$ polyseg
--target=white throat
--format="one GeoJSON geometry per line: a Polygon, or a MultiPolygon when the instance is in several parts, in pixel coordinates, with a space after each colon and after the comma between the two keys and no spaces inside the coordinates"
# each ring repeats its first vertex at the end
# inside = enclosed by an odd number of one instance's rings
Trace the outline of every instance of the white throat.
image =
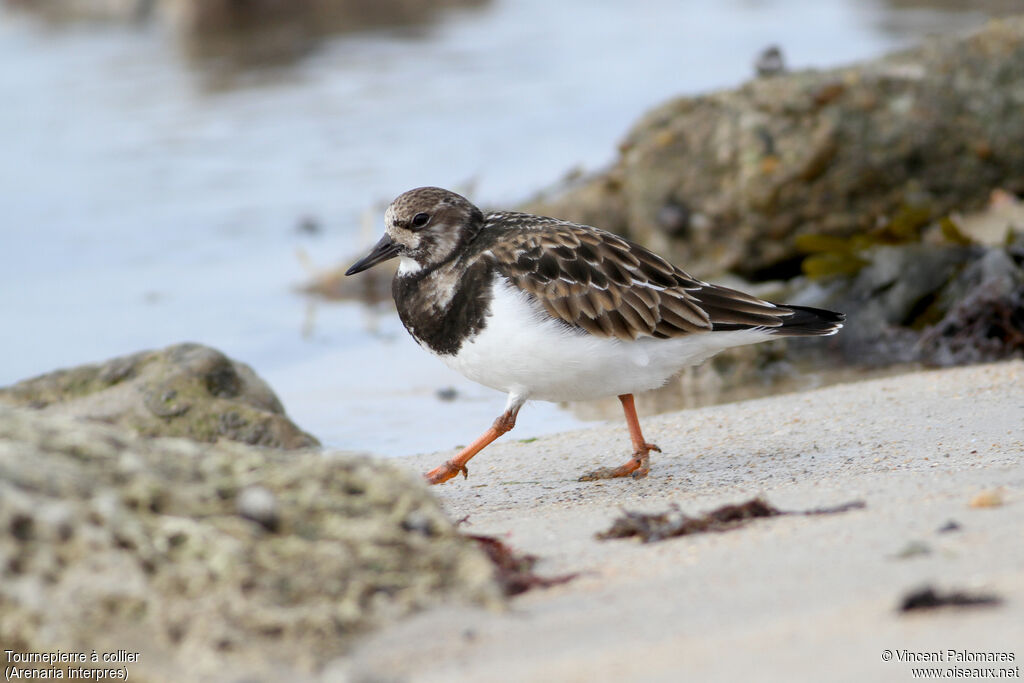
{"type": "Polygon", "coordinates": [[[398,275],[407,275],[415,273],[422,270],[422,266],[416,261],[414,259],[403,256],[400,259],[400,263],[397,272],[398,275]]]}

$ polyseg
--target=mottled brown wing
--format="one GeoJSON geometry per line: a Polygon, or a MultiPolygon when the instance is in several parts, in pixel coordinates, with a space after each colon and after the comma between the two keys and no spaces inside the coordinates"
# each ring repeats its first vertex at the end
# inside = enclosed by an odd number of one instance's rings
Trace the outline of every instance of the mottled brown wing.
{"type": "Polygon", "coordinates": [[[552,316],[595,335],[630,340],[640,337],[671,338],[698,332],[756,327],[779,327],[792,311],[730,289],[700,282],[647,249],[607,232],[584,226],[522,214],[494,215],[506,225],[521,223],[490,244],[497,269],[519,288],[535,297],[552,316]]]}

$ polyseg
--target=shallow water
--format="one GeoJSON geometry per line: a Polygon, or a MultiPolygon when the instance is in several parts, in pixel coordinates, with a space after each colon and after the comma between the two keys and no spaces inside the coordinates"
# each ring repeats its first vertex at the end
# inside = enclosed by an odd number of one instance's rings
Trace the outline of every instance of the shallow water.
{"type": "MultiPolygon", "coordinates": [[[[60,367],[188,340],[206,343],[252,365],[278,392],[295,421],[331,446],[398,454],[447,448],[474,438],[501,411],[505,397],[464,380],[415,347],[391,312],[377,313],[353,303],[309,305],[294,289],[309,276],[302,252],[318,267],[333,267],[376,239],[381,206],[403,190],[427,183],[461,189],[486,206],[510,206],[575,167],[594,168],[610,161],[616,143],[642,112],[669,97],[736,85],[751,76],[754,56],[769,44],[781,45],[791,68],[833,66],[911,44],[924,32],[964,30],[983,22],[984,14],[851,0],[697,3],[657,0],[641,5],[583,1],[500,0],[467,10],[451,10],[416,29],[377,30],[327,39],[293,62],[225,71],[222,65],[192,58],[162,24],[47,23],[0,4],[0,178],[0,385],[60,367]],[[437,399],[438,388],[455,387],[455,401],[437,399]],[[311,234],[298,228],[303,222],[319,228],[311,234]]],[[[525,407],[515,433],[520,439],[584,424],[558,406],[539,403],[525,407]]]]}

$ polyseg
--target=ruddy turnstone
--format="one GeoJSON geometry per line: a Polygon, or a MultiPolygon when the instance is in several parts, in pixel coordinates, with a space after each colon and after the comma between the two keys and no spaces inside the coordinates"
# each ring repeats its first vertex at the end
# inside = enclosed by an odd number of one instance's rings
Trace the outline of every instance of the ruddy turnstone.
{"type": "Polygon", "coordinates": [[[571,401],[617,395],[623,407],[634,450],[631,460],[620,466],[600,469],[579,478],[584,480],[647,475],[650,451],[661,449],[643,439],[632,394],[658,387],[684,367],[696,365],[727,348],[788,336],[828,336],[842,328],[843,314],[808,307],[779,305],[730,289],[700,281],[642,246],[603,230],[552,218],[514,212],[484,213],[466,198],[441,188],[423,187],[399,195],[385,211],[385,234],[369,253],[346,270],[350,276],[396,256],[401,260],[391,288],[400,318],[410,334],[422,346],[471,380],[508,393],[506,409],[485,433],[450,460],[424,475],[431,484],[443,483],[460,472],[468,476],[466,463],[483,448],[514,427],[519,408],[529,399],[571,401]]]}

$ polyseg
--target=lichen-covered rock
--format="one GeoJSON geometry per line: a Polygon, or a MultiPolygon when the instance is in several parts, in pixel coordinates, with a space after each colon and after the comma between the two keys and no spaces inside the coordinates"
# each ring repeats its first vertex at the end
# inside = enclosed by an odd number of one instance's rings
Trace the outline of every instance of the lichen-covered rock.
{"type": "Polygon", "coordinates": [[[697,275],[708,276],[728,269],[755,280],[798,273],[801,258],[795,239],[803,234],[851,235],[885,223],[907,211],[936,219],[952,211],[982,207],[996,186],[1018,195],[1024,188],[1024,21],[1023,17],[991,22],[979,32],[964,39],[934,38],[919,48],[852,67],[821,71],[807,71],[754,80],[735,90],[673,100],[644,115],[622,142],[618,159],[608,171],[531,203],[530,210],[589,223],[628,235],[670,256],[697,275]]]}
{"type": "Polygon", "coordinates": [[[249,366],[232,360],[219,351],[202,345],[186,343],[155,351],[145,351],[95,364],[53,372],[0,389],[0,404],[31,407],[50,414],[64,414],[126,426],[145,436],[179,436],[212,443],[223,438],[261,446],[290,449],[318,446],[317,440],[297,427],[287,416],[282,405],[272,390],[249,366]]]}
{"type": "Polygon", "coordinates": [[[131,679],[150,681],[294,680],[347,650],[353,637],[380,622],[445,600],[497,601],[490,564],[473,544],[458,534],[424,484],[391,466],[363,459],[310,453],[286,453],[229,442],[205,444],[179,439],[144,439],[118,428],[0,406],[0,642],[13,651],[138,651],[141,659],[126,666],[131,679]]]}
{"type": "Polygon", "coordinates": [[[896,363],[915,362],[943,366],[1000,360],[1024,356],[1024,233],[1014,233],[1001,245],[913,243],[870,247],[857,255],[865,264],[858,272],[817,282],[803,277],[790,282],[784,298],[794,303],[829,307],[848,312],[847,325],[833,343],[843,363],[855,366],[883,366],[896,363]]]}

